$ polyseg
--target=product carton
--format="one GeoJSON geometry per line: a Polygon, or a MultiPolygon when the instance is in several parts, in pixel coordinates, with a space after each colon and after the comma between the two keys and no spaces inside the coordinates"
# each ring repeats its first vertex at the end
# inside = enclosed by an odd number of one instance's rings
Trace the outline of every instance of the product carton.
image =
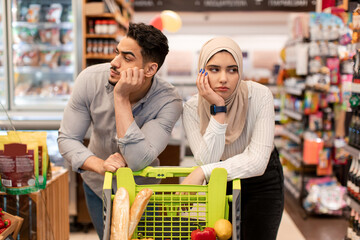
{"type": "Polygon", "coordinates": [[[84,9],[85,15],[94,15],[101,14],[105,12],[105,3],[103,2],[90,2],[85,4],[85,8],[84,9]]]}

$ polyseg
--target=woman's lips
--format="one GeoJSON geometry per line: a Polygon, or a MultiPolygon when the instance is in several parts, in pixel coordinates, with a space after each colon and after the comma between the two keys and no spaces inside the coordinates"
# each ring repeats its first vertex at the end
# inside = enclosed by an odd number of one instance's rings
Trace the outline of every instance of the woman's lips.
{"type": "Polygon", "coordinates": [[[223,92],[230,90],[228,89],[230,88],[224,87],[219,87],[215,89],[218,91],[223,92]]]}

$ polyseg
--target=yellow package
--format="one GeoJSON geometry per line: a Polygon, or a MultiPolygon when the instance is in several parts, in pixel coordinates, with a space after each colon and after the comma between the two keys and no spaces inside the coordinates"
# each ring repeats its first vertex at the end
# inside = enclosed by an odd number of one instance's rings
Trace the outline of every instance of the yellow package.
{"type": "Polygon", "coordinates": [[[39,186],[42,190],[46,187],[47,177],[47,170],[49,162],[49,159],[47,147],[47,133],[42,131],[33,131],[35,132],[27,131],[8,131],[9,136],[13,136],[16,138],[21,142],[36,142],[38,146],[38,151],[39,155],[38,160],[38,166],[35,170],[35,172],[38,171],[38,180],[39,186]]]}
{"type": "Polygon", "coordinates": [[[38,169],[38,145],[35,141],[30,142],[26,142],[20,141],[16,136],[12,135],[8,135],[6,136],[0,136],[0,166],[1,182],[0,186],[1,190],[10,194],[17,194],[15,195],[31,193],[38,190],[38,171],[35,170],[38,169]]]}

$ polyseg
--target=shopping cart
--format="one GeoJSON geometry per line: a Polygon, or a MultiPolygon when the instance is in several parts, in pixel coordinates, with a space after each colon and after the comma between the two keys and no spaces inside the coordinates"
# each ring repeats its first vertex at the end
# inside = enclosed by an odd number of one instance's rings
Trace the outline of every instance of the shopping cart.
{"type": "Polygon", "coordinates": [[[233,233],[232,240],[236,240],[240,239],[240,179],[233,180],[233,195],[226,195],[227,179],[227,173],[225,169],[221,168],[214,169],[207,185],[156,184],[148,185],[138,185],[135,183],[134,176],[139,176],[151,178],[162,179],[172,177],[184,177],[191,173],[196,167],[189,168],[175,167],[147,167],[139,172],[133,172],[128,168],[119,168],[116,173],[106,172],[105,177],[103,191],[104,213],[104,233],[103,240],[109,240],[110,236],[112,205],[114,194],[112,191],[112,181],[115,174],[117,186],[126,188],[129,194],[130,204],[132,204],[136,195],[141,189],[150,188],[154,192],[141,219],[133,236],[134,239],[140,233],[145,237],[157,240],[189,240],[192,231],[197,229],[198,225],[209,227],[213,227],[216,221],[223,218],[227,219],[229,215],[229,203],[232,203],[232,213],[233,233]]]}

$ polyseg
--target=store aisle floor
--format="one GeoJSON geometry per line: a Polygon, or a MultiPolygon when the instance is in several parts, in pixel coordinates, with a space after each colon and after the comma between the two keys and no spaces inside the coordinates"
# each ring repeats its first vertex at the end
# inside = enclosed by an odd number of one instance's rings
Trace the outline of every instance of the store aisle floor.
{"type": "MultiPolygon", "coordinates": [[[[285,210],[291,218],[294,223],[306,240],[343,240],[345,236],[347,228],[348,223],[344,216],[332,216],[306,215],[304,210],[301,207],[299,202],[293,198],[293,197],[289,192],[285,191],[285,210]]],[[[288,239],[293,239],[292,237],[288,239]]]]}

